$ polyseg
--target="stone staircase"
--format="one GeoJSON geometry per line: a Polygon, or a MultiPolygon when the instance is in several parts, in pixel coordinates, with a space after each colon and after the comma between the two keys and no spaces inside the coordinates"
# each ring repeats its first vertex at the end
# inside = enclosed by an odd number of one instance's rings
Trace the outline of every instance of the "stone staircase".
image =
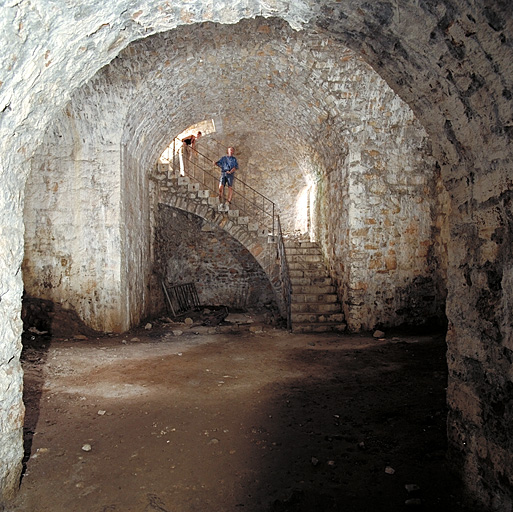
{"type": "MultiPolygon", "coordinates": [[[[187,176],[181,176],[179,170],[173,169],[172,165],[158,164],[151,179],[154,184],[159,202],[193,213],[219,226],[235,238],[251,252],[268,275],[278,297],[282,296],[283,289],[280,278],[280,272],[276,257],[276,237],[270,235],[268,226],[255,220],[256,215],[239,210],[235,199],[229,209],[220,204],[217,193],[187,176]]],[[[291,320],[293,332],[341,332],[345,330],[344,316],[332,281],[325,266],[319,246],[313,242],[301,242],[289,239],[284,239],[285,253],[292,290],[291,299],[291,320]]],[[[282,315],[286,318],[286,305],[283,300],[279,305],[282,315]]]]}
{"type": "Polygon", "coordinates": [[[292,331],[297,333],[320,332],[343,332],[346,328],[343,312],[331,278],[324,263],[321,251],[317,243],[308,241],[284,240],[286,256],[292,288],[291,306],[292,326],[292,331]]]}
{"type": "Polygon", "coordinates": [[[172,165],[158,163],[150,180],[154,187],[158,203],[166,204],[197,215],[210,223],[215,224],[239,241],[256,259],[268,276],[271,284],[275,291],[281,315],[286,319],[287,313],[287,308],[280,277],[280,264],[277,258],[277,237],[271,235],[269,226],[262,222],[258,222],[258,215],[248,213],[237,208],[238,201],[234,200],[229,208],[220,203],[217,192],[195,181],[191,177],[181,175],[179,170],[173,169],[172,165]]]}
{"type": "MultiPolygon", "coordinates": [[[[269,238],[269,229],[260,223],[253,221],[248,215],[241,215],[241,211],[237,207],[236,200],[230,209],[226,204],[220,204],[217,192],[213,192],[187,176],[181,176],[179,170],[174,170],[172,165],[158,164],[158,173],[153,179],[159,183],[159,201],[190,211],[206,218],[204,214],[208,209],[208,219],[218,224],[225,229],[240,225],[242,231],[247,231],[250,237],[257,237],[266,242],[273,242],[269,238]]],[[[248,240],[247,236],[244,241],[248,240]]]]}

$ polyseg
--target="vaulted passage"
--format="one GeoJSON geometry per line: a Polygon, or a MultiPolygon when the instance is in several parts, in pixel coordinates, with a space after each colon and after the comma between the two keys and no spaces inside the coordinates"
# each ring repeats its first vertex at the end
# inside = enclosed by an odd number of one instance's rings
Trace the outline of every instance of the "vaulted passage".
{"type": "Polygon", "coordinates": [[[469,497],[485,510],[512,511],[511,385],[512,337],[510,306],[513,294],[511,244],[511,127],[513,123],[512,7],[504,3],[476,5],[452,1],[433,7],[419,3],[410,6],[356,1],[261,4],[178,2],[172,7],[153,0],[140,7],[97,5],[60,8],[36,2],[2,7],[4,79],[0,80],[3,191],[0,196],[2,222],[0,395],[3,404],[0,420],[1,495],[7,500],[15,492],[21,467],[23,410],[21,399],[21,293],[57,303],[96,330],[123,332],[165,311],[161,280],[196,280],[204,304],[264,307],[284,316],[279,274],[276,269],[278,247],[274,234],[256,241],[238,228],[234,213],[217,215],[206,198],[186,197],[180,203],[169,198],[169,178],[157,161],[174,136],[208,119],[212,124],[198,143],[198,149],[215,158],[222,156],[216,141],[235,147],[239,165],[237,177],[274,202],[286,239],[316,242],[349,332],[408,325],[448,325],[449,456],[459,469],[469,497]]]}
{"type": "MultiPolygon", "coordinates": [[[[156,205],[160,200],[148,184],[156,161],[173,136],[203,119],[214,119],[215,133],[206,133],[198,142],[198,151],[216,161],[229,145],[235,146],[240,167],[237,177],[274,202],[286,235],[300,234],[320,243],[343,305],[347,323],[352,330],[409,323],[444,322],[447,220],[448,201],[426,133],[407,106],[360,57],[327,35],[296,33],[284,21],[259,19],[221,28],[209,23],[152,37],[133,44],[78,92],[51,128],[33,161],[27,188],[26,225],[25,286],[28,294],[70,304],[93,327],[103,330],[123,330],[136,324],[141,318],[157,314],[162,291],[152,272],[156,205]],[[111,263],[100,265],[97,250],[111,263]],[[85,197],[78,203],[73,190],[85,197]],[[96,252],[80,250],[92,244],[96,252]],[[120,230],[112,231],[120,221],[120,230]]],[[[201,160],[206,171],[215,172],[211,161],[201,160]]],[[[203,301],[212,295],[202,283],[203,301]]]]}

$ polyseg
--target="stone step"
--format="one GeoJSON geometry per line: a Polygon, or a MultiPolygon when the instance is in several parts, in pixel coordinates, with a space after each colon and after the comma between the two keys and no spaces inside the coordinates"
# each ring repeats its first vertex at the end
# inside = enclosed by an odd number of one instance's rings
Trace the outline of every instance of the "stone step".
{"type": "Polygon", "coordinates": [[[284,244],[285,248],[290,248],[298,247],[309,248],[318,247],[318,245],[316,242],[304,241],[299,242],[299,241],[294,240],[284,239],[284,244]]]}
{"type": "Polygon", "coordinates": [[[286,247],[286,251],[287,257],[291,256],[302,255],[322,255],[322,253],[319,247],[306,248],[290,247],[286,247]]]}
{"type": "Polygon", "coordinates": [[[315,279],[329,279],[329,282],[332,282],[327,272],[327,270],[322,268],[318,269],[291,268],[289,265],[289,276],[293,279],[305,279],[311,284],[315,284],[315,279]]]}
{"type": "Polygon", "coordinates": [[[211,195],[209,190],[199,190],[198,193],[198,198],[210,198],[211,195]]]}
{"type": "Polygon", "coordinates": [[[300,270],[305,272],[312,271],[326,271],[325,265],[321,262],[290,262],[287,257],[288,265],[290,270],[300,270]]]}
{"type": "Polygon", "coordinates": [[[292,277],[292,275],[290,276],[290,280],[293,287],[298,286],[332,286],[332,281],[326,271],[325,275],[321,275],[321,273],[317,273],[312,274],[308,272],[306,276],[303,270],[297,272],[302,275],[292,277]]]}
{"type": "Polygon", "coordinates": [[[294,303],[294,301],[291,305],[291,311],[294,313],[310,313],[318,315],[338,313],[341,311],[341,305],[338,303],[310,302],[304,303],[294,303]]]}
{"type": "Polygon", "coordinates": [[[303,254],[289,255],[287,252],[286,256],[289,263],[295,263],[293,262],[304,263],[315,263],[324,261],[320,253],[314,254],[303,254]]]}
{"type": "Polygon", "coordinates": [[[201,184],[192,182],[188,184],[188,191],[191,192],[199,192],[200,190],[200,185],[201,184]]]}
{"type": "Polygon", "coordinates": [[[312,333],[335,332],[344,332],[348,326],[344,323],[333,322],[305,323],[301,323],[297,322],[292,324],[292,333],[312,333]]]}
{"type": "Polygon", "coordinates": [[[334,286],[306,286],[296,287],[292,286],[292,297],[295,302],[336,302],[338,299],[334,286]]]}
{"type": "Polygon", "coordinates": [[[291,317],[293,324],[297,322],[298,323],[344,323],[344,317],[343,313],[324,314],[318,313],[298,313],[292,312],[291,317]]]}

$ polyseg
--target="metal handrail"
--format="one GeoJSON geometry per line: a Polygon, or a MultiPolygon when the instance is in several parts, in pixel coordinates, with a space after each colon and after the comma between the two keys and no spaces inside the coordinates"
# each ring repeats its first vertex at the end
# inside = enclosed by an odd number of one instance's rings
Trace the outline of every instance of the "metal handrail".
{"type": "MultiPolygon", "coordinates": [[[[269,229],[269,234],[274,236],[276,232],[276,225],[277,209],[275,203],[239,178],[237,178],[237,187],[233,187],[232,206],[255,219],[261,222],[258,222],[269,229]]],[[[212,192],[218,195],[219,174],[211,172],[205,168],[215,165],[215,161],[194,148],[194,153],[188,161],[183,170],[185,175],[190,177],[204,185],[212,192]]],[[[178,168],[176,160],[180,157],[176,149],[177,143],[182,147],[182,141],[176,137],[173,141],[173,154],[172,165],[175,172],[178,168]]]]}
{"type": "Polygon", "coordinates": [[[278,216],[277,221],[278,232],[277,243],[277,249],[280,266],[280,279],[282,286],[282,298],[285,304],[286,312],[287,330],[292,331],[292,313],[291,306],[292,286],[290,278],[290,273],[286,256],[281,227],[281,223],[278,216]]]}
{"type": "MultiPolygon", "coordinates": [[[[233,187],[232,205],[244,213],[261,220],[263,218],[270,222],[270,232],[276,242],[278,262],[279,266],[282,298],[285,307],[287,330],[292,331],[291,297],[292,293],[292,287],[279,216],[274,202],[237,177],[237,189],[233,187]],[[244,192],[249,192],[254,197],[248,198],[246,193],[240,192],[241,186],[244,192]],[[260,207],[259,201],[263,202],[260,207]]],[[[184,174],[207,187],[211,192],[218,193],[219,175],[206,170],[204,166],[216,165],[213,160],[195,149],[194,153],[183,170],[184,174]]],[[[183,143],[176,137],[173,141],[173,158],[171,162],[173,170],[176,172],[178,168],[176,160],[177,154],[176,147],[177,141],[182,147],[183,143]]],[[[269,227],[268,223],[260,222],[265,226],[269,227]]]]}

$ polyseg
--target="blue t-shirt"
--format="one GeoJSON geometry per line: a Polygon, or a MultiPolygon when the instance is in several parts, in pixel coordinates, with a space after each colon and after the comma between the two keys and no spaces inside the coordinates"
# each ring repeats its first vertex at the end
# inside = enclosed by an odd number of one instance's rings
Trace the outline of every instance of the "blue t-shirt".
{"type": "Polygon", "coordinates": [[[229,171],[234,168],[238,170],[238,163],[235,157],[233,156],[228,156],[224,155],[220,160],[216,162],[216,165],[220,167],[223,173],[229,171]]]}

